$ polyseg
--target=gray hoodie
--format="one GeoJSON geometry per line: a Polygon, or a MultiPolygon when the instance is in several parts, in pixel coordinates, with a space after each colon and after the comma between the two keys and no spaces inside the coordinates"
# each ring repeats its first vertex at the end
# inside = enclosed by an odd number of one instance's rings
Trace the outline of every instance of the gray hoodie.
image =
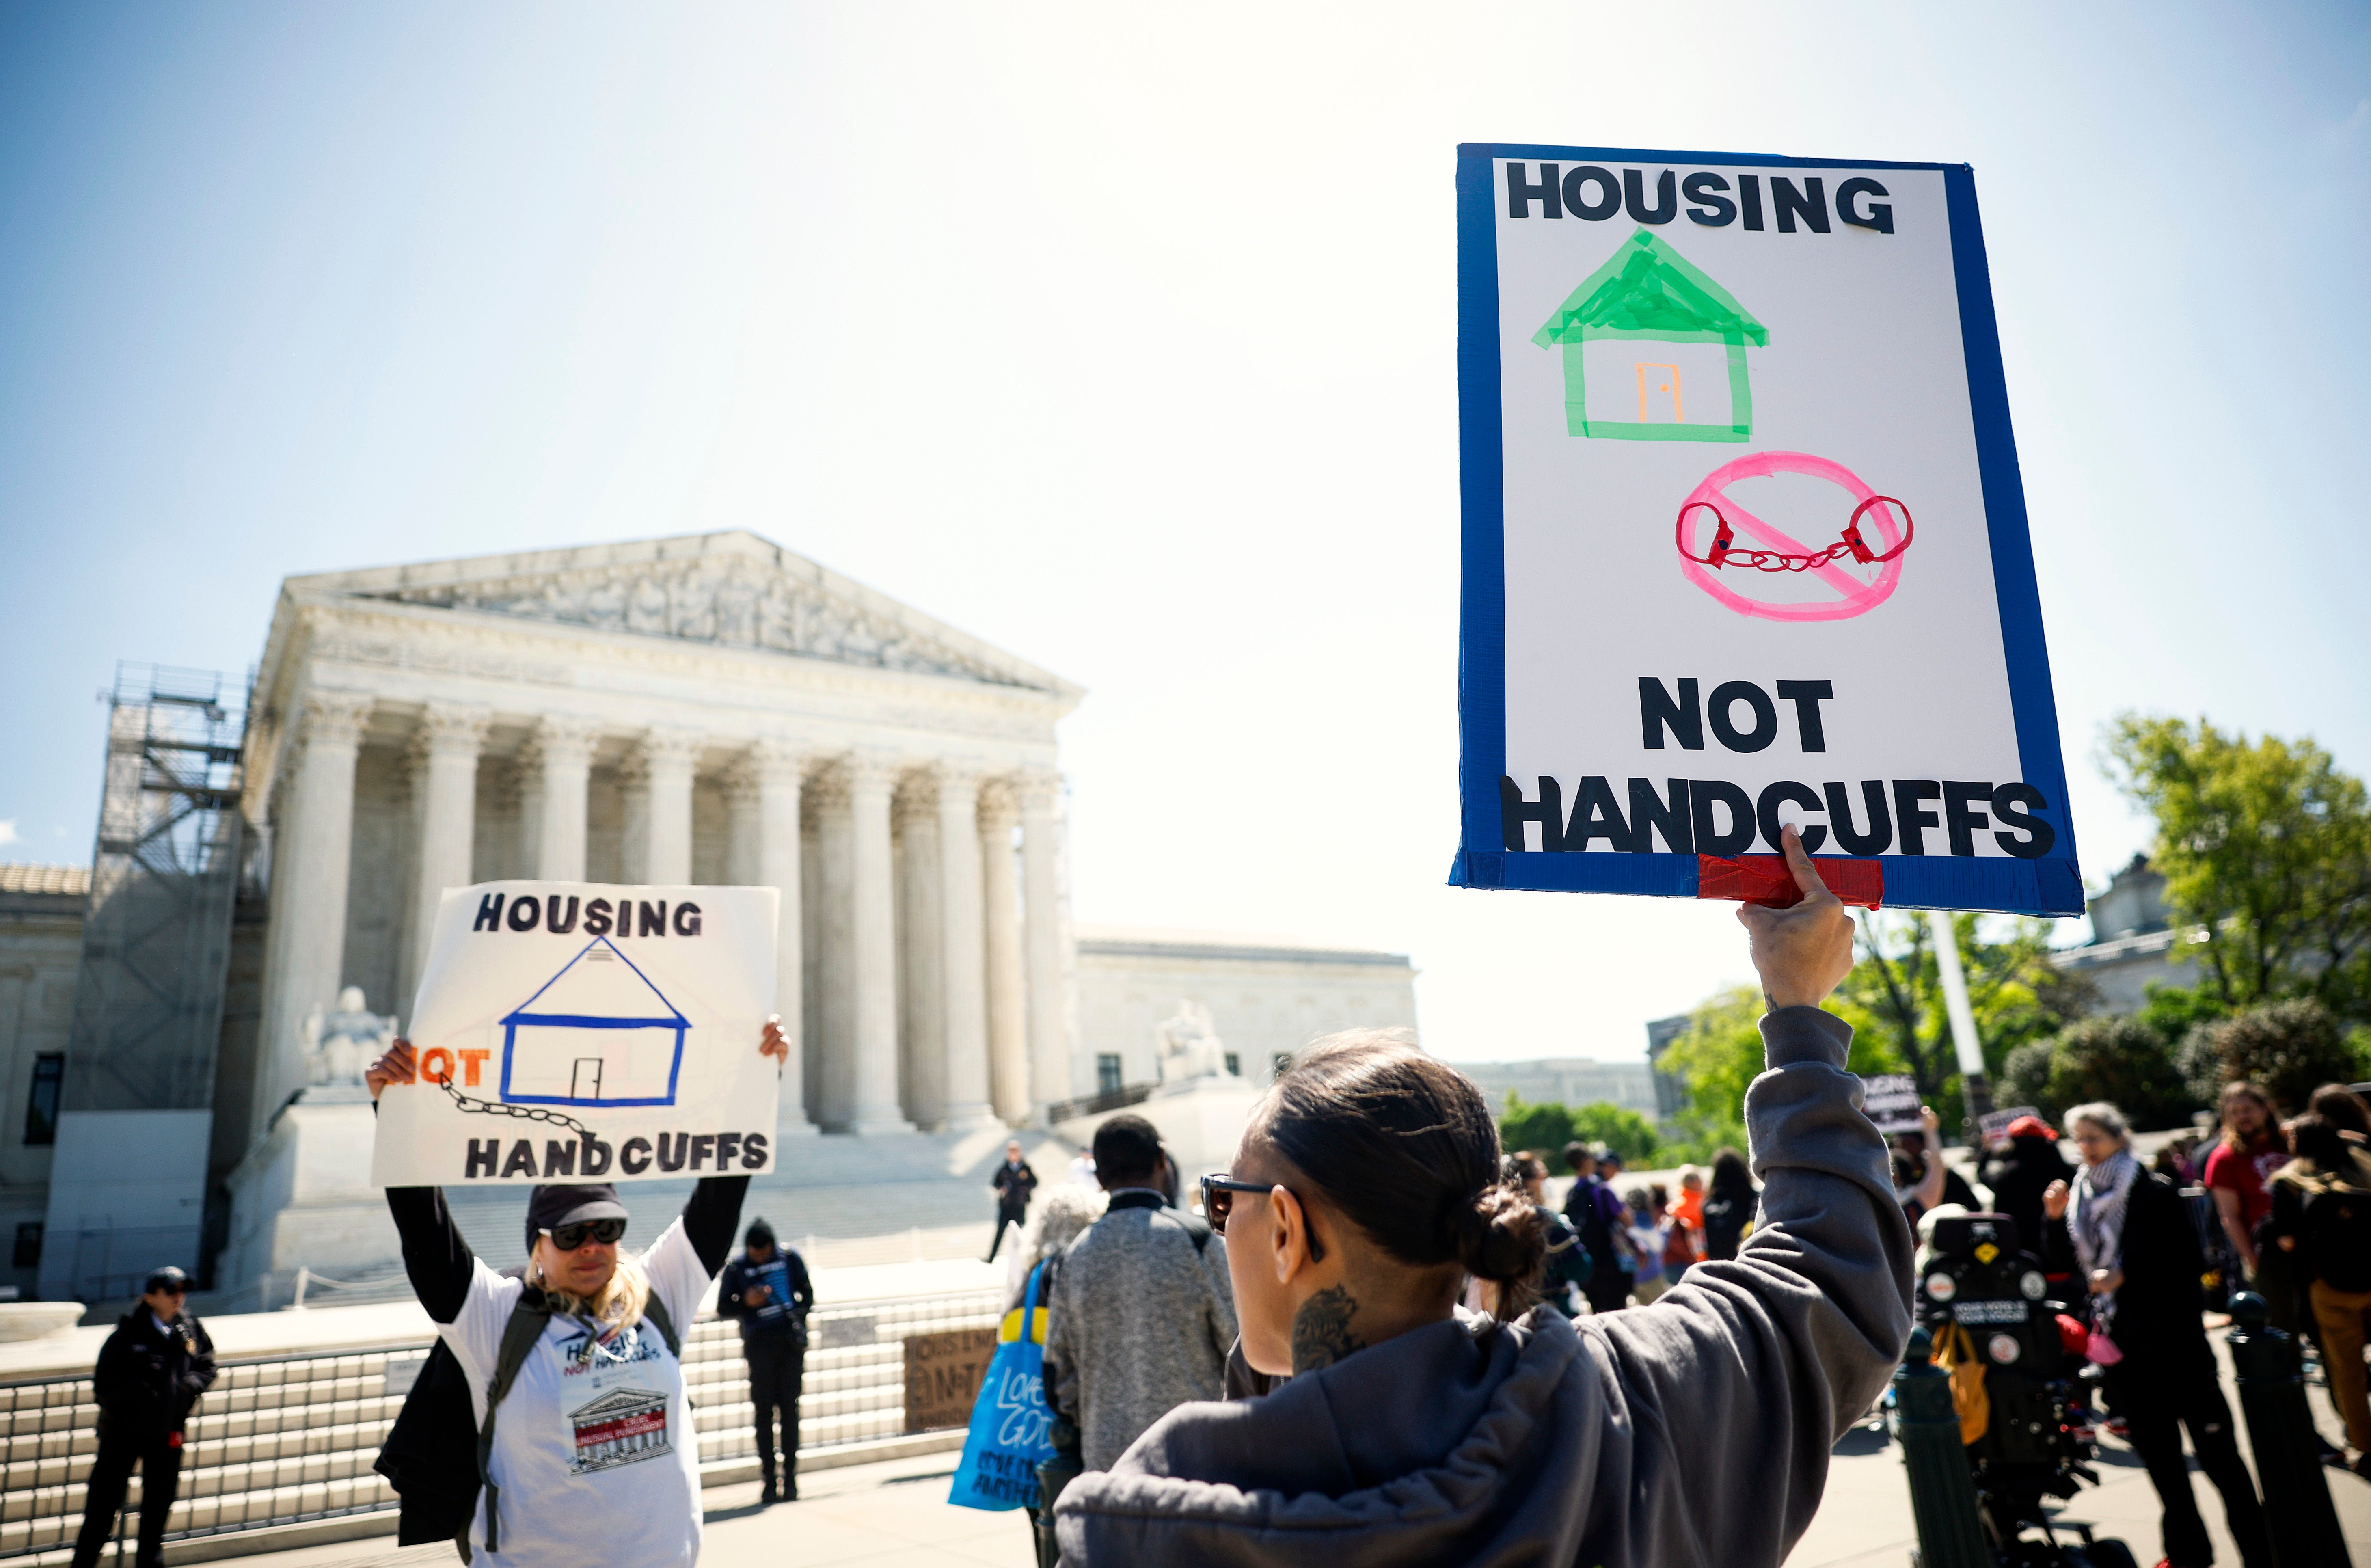
{"type": "Polygon", "coordinates": [[[1831,1445],[1868,1406],[1899,1359],[1910,1328],[1911,1233],[1892,1194],[1884,1145],[1860,1109],[1860,1080],[1843,1071],[1850,1029],[1819,1009],[1791,1008],[1763,1020],[1768,1070],[1748,1090],[1746,1115],[1756,1170],[1764,1182],[1759,1222],[1734,1261],[1699,1264],[1652,1306],[1571,1321],[1540,1309],[1509,1325],[1477,1317],[1438,1323],[1371,1346],[1254,1401],[1183,1405],[1147,1431],[1108,1471],[1081,1476],[1060,1499],[1057,1526],[1066,1568],[1196,1564],[1383,1568],[1409,1565],[1775,1568],[1805,1529],[1822,1494],[1831,1445]]]}

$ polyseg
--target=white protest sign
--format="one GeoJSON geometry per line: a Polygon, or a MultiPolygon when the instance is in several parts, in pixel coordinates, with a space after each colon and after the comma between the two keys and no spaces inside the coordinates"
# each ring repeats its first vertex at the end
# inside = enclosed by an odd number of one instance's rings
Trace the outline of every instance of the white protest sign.
{"type": "Polygon", "coordinates": [[[1914,1078],[1907,1075],[1871,1075],[1864,1077],[1864,1112],[1880,1133],[1889,1135],[1923,1129],[1921,1097],[1914,1078]]]}
{"type": "Polygon", "coordinates": [[[556,1180],[634,1181],[769,1170],[773,1162],[778,1065],[758,1052],[765,1021],[774,1008],[778,891],[769,887],[633,886],[503,881],[445,892],[407,1035],[414,1047],[419,1080],[383,1091],[376,1128],[372,1179],[376,1185],[530,1184],[556,1180]]]}
{"type": "Polygon", "coordinates": [[[1537,146],[1467,145],[1459,149],[1460,375],[1463,536],[1461,676],[1463,837],[1452,881],[1462,885],[1732,898],[1795,892],[1776,856],[1790,824],[1842,896],[1864,904],[2067,915],[2084,910],[2035,577],[1972,178],[1966,167],[1537,146]]]}

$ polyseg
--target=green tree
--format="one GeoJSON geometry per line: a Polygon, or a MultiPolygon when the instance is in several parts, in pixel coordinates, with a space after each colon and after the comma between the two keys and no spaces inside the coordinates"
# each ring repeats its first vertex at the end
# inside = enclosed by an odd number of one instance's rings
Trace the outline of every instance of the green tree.
{"type": "Polygon", "coordinates": [[[1586,1142],[1602,1142],[1632,1167],[1651,1168],[1660,1163],[1663,1146],[1655,1125],[1638,1113],[1609,1102],[1598,1101],[1583,1105],[1573,1114],[1577,1136],[1586,1142]]]}
{"type": "MultiPolygon", "coordinates": [[[[1949,1032],[1929,922],[1920,914],[1889,911],[1859,916],[1854,968],[1837,993],[1835,1009],[1856,1026],[1855,1071],[1906,1071],[1950,1130],[1960,1126],[1964,1110],[1955,1044],[1949,1032]]],[[[2061,972],[2050,960],[2047,923],[2036,920],[1985,923],[1975,914],[1960,914],[1952,920],[1988,1076],[2004,1078],[2012,1052],[2056,1034],[2097,1006],[2096,992],[2088,977],[2061,972]]]]}
{"type": "Polygon", "coordinates": [[[1501,1147],[1505,1151],[1531,1150],[1547,1162],[1552,1175],[1565,1175],[1560,1160],[1560,1150],[1578,1136],[1572,1110],[1560,1102],[1530,1102],[1512,1090],[1508,1093],[1506,1107],[1498,1118],[1501,1147]]]}
{"type": "Polygon", "coordinates": [[[2286,997],[2313,997],[2342,1016],[2360,1017],[2371,1002],[2371,802],[2361,780],[2338,769],[2330,755],[2312,742],[2224,733],[2206,722],[2126,714],[2111,726],[2104,742],[2106,769],[2125,794],[2154,815],[2158,830],[2151,865],[2167,878],[2167,896],[2193,936],[2207,986],[2228,1010],[2286,997]]]}
{"type": "Polygon", "coordinates": [[[1685,1150],[1679,1158],[1702,1161],[1718,1146],[1747,1147],[1741,1112],[1746,1090],[1764,1067],[1763,1047],[1757,1023],[1766,1006],[1758,989],[1738,985],[1717,993],[1693,1010],[1689,1030],[1671,1043],[1660,1061],[1660,1069],[1678,1078],[1683,1085],[1687,1102],[1671,1133],[1674,1143],[1685,1150]]]}

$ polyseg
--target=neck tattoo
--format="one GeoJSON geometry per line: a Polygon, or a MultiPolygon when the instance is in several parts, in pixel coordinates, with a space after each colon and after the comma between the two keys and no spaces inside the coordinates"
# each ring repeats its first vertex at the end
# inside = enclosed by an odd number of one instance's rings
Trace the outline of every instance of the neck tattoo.
{"type": "Polygon", "coordinates": [[[1365,1347],[1366,1342],[1351,1331],[1349,1326],[1359,1304],[1342,1286],[1324,1288],[1305,1301],[1294,1317],[1291,1343],[1293,1368],[1296,1375],[1322,1369],[1365,1347]]]}

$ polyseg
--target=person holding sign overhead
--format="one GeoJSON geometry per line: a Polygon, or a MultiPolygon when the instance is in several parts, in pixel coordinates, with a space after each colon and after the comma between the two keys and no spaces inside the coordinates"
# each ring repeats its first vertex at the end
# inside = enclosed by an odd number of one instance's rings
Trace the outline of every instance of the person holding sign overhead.
{"type": "MultiPolygon", "coordinates": [[[[529,1255],[524,1280],[499,1274],[475,1256],[452,1219],[440,1187],[388,1187],[387,1195],[413,1290],[469,1378],[483,1489],[467,1532],[468,1556],[494,1567],[614,1562],[652,1568],[695,1563],[702,1539],[699,1456],[679,1355],[681,1337],[731,1246],[748,1177],[703,1177],[682,1214],[640,1255],[620,1252],[630,1216],[608,1184],[544,1184],[532,1189],[526,1222],[529,1255]]],[[[375,1103],[390,1089],[422,1093],[412,1044],[398,1039],[364,1075],[375,1103]]],[[[778,1017],[767,1021],[758,1050],[779,1063],[789,1055],[778,1017]]]]}
{"type": "Polygon", "coordinates": [[[1760,1022],[1768,1067],[1748,1090],[1745,1118],[1764,1185],[1760,1223],[1733,1260],[1702,1262],[1650,1309],[1570,1320],[1541,1309],[1508,1322],[1455,1309],[1467,1274],[1502,1283],[1532,1277],[1544,1252],[1538,1209],[1500,1178],[1498,1137],[1487,1101],[1469,1078],[1407,1044],[1365,1031],[1306,1049],[1254,1109],[1230,1170],[1202,1179],[1206,1215],[1221,1235],[1248,1367],[1286,1380],[1256,1399],[1183,1404],[1155,1423],[1103,1471],[1072,1481],[1056,1505],[1062,1561],[1073,1568],[1228,1563],[1242,1568],[1432,1568],[1432,1564],[1777,1563],[1801,1535],[1822,1498],[1832,1443],[1857,1419],[1896,1366],[1911,1330],[1912,1233],[1893,1198],[1880,1136],[1856,1108],[1860,1081],[1844,1069],[1852,1029],[1820,1006],[1852,968],[1852,923],[1789,830],[1783,838],[1798,901],[1741,910],[1771,1009],[1760,1022]]]}

